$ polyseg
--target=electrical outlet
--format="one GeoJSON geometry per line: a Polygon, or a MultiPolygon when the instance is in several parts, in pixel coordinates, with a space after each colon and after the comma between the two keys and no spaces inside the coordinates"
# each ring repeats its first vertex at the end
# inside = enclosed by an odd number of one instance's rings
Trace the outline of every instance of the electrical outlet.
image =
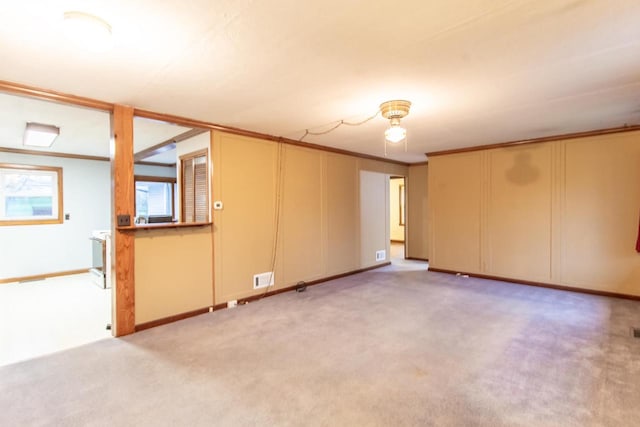
{"type": "Polygon", "coordinates": [[[265,272],[267,273],[262,273],[254,275],[253,280],[253,289],[257,289],[267,287],[274,286],[274,272],[265,272]]]}
{"type": "Polygon", "coordinates": [[[122,214],[124,215],[117,215],[117,225],[120,226],[130,226],[131,224],[131,219],[130,215],[126,214],[122,214]]]}
{"type": "Polygon", "coordinates": [[[386,250],[378,250],[377,252],[376,250],[375,257],[376,261],[384,261],[386,258],[386,250]]]}

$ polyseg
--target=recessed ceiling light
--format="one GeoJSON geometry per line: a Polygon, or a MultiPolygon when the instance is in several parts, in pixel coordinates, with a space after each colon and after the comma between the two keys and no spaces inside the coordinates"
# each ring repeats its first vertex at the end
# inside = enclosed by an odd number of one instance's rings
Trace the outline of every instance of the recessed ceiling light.
{"type": "Polygon", "coordinates": [[[112,47],[112,30],[110,25],[102,19],[96,16],[81,12],[75,11],[64,12],[64,30],[67,38],[76,44],[88,50],[99,52],[105,51],[112,47]]]}
{"type": "Polygon", "coordinates": [[[37,147],[50,147],[60,132],[60,128],[52,125],[41,124],[37,123],[27,123],[24,135],[23,145],[37,147]]]}

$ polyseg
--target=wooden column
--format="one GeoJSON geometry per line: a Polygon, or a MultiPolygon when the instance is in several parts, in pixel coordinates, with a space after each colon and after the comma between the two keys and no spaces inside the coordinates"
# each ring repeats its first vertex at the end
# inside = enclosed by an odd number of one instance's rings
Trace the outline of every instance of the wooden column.
{"type": "Polygon", "coordinates": [[[112,136],[110,149],[112,188],[112,229],[113,258],[112,265],[115,281],[112,285],[114,306],[113,324],[114,336],[121,336],[133,333],[135,329],[134,233],[128,233],[118,230],[118,215],[129,215],[132,225],[135,211],[134,202],[134,168],[133,133],[133,107],[115,105],[112,118],[112,136]]]}

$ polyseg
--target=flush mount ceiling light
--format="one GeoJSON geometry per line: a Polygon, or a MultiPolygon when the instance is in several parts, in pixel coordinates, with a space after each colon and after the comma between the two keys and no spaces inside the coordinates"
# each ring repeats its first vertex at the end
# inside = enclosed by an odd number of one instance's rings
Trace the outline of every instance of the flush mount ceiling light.
{"type": "Polygon", "coordinates": [[[75,11],[64,12],[64,29],[66,37],[77,45],[89,50],[99,52],[109,49],[112,45],[112,30],[110,25],[102,19],[96,16],[81,12],[75,11]]]}
{"type": "Polygon", "coordinates": [[[300,142],[309,135],[318,136],[328,134],[343,125],[354,126],[360,126],[374,119],[380,114],[385,118],[390,120],[390,127],[385,131],[384,154],[387,155],[387,142],[394,144],[398,143],[404,140],[405,152],[407,151],[407,131],[400,125],[401,119],[407,116],[411,106],[411,102],[404,100],[392,100],[381,103],[375,114],[359,122],[350,122],[343,120],[333,123],[332,127],[318,132],[314,132],[307,128],[304,133],[299,139],[300,142]]]}
{"type": "Polygon", "coordinates": [[[51,147],[54,141],[58,136],[60,132],[60,128],[52,125],[41,124],[37,123],[27,123],[23,140],[23,145],[35,147],[51,147]]]}
{"type": "Polygon", "coordinates": [[[390,127],[385,132],[385,140],[392,143],[397,143],[406,138],[406,130],[400,126],[400,120],[408,115],[411,104],[411,102],[403,100],[393,100],[385,102],[380,105],[380,111],[383,117],[390,120],[390,127]]]}
{"type": "Polygon", "coordinates": [[[387,142],[395,144],[405,140],[405,151],[407,151],[407,146],[406,129],[400,125],[401,119],[407,116],[411,106],[411,102],[404,100],[394,100],[390,101],[386,101],[380,105],[380,112],[383,117],[390,120],[390,127],[385,132],[385,157],[386,155],[386,144],[387,142]]]}

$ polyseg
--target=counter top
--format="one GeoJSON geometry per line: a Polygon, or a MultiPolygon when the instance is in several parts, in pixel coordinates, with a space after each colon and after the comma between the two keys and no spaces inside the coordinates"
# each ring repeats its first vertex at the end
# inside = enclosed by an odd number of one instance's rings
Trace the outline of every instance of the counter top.
{"type": "Polygon", "coordinates": [[[119,231],[127,232],[130,231],[146,230],[165,229],[187,228],[192,227],[200,227],[205,226],[212,225],[212,222],[193,222],[189,223],[179,222],[173,223],[165,223],[145,224],[141,224],[129,226],[122,226],[115,228],[119,231]]]}

